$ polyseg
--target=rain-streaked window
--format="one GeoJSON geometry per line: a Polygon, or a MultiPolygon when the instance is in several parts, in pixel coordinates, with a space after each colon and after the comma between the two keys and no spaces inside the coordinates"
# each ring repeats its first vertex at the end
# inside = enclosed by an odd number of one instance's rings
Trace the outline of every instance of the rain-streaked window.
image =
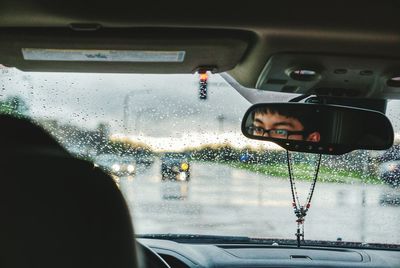
{"type": "MultiPolygon", "coordinates": [[[[61,73],[26,73],[10,68],[2,68],[0,72],[0,113],[30,118],[45,128],[69,151],[74,155],[92,162],[111,175],[120,188],[131,210],[136,232],[142,234],[165,233],[223,235],[293,239],[295,218],[293,214],[285,151],[278,146],[268,142],[249,140],[241,134],[240,126],[243,115],[251,104],[218,75],[210,75],[207,87],[207,98],[200,98],[199,75],[101,74],[61,73]]],[[[400,216],[400,100],[389,100],[387,108],[387,115],[393,124],[396,134],[395,146],[386,151],[356,151],[340,156],[323,156],[320,172],[311,208],[306,220],[307,239],[330,240],[389,243],[400,243],[398,223],[400,216]]],[[[295,153],[292,158],[299,196],[304,200],[310,185],[316,159],[315,155],[295,153]]]]}

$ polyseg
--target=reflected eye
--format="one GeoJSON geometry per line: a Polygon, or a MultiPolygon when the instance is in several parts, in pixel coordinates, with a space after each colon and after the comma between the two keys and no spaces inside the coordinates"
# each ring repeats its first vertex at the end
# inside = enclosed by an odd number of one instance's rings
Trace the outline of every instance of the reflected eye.
{"type": "Polygon", "coordinates": [[[264,133],[264,129],[260,127],[253,126],[253,127],[250,128],[250,129],[253,133],[255,135],[263,135],[264,133]]]}
{"type": "Polygon", "coordinates": [[[287,130],[277,129],[275,130],[271,130],[270,133],[271,136],[280,137],[287,137],[288,133],[288,131],[287,130]]]}
{"type": "Polygon", "coordinates": [[[256,128],[255,126],[254,131],[259,132],[263,132],[263,128],[257,127],[256,128]]]}

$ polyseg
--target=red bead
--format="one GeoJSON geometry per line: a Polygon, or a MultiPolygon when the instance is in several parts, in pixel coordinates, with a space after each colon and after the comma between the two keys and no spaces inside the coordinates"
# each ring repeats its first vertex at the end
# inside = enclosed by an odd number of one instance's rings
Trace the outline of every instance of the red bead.
{"type": "Polygon", "coordinates": [[[310,208],[310,204],[309,202],[306,206],[306,208],[310,208]]]}

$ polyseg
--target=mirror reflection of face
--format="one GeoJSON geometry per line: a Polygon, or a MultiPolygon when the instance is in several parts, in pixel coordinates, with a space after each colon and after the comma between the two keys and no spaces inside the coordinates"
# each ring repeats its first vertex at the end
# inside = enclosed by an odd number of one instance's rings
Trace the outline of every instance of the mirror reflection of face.
{"type": "Polygon", "coordinates": [[[308,133],[305,130],[303,125],[300,120],[294,117],[290,117],[282,115],[277,112],[271,112],[255,112],[254,115],[252,130],[252,134],[256,136],[261,136],[280,139],[301,140],[316,142],[320,142],[320,135],[318,132],[308,133]]]}

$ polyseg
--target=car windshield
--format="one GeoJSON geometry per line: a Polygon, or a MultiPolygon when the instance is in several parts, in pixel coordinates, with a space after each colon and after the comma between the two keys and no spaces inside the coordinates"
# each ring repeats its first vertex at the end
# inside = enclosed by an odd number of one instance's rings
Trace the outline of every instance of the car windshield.
{"type": "MultiPolygon", "coordinates": [[[[218,74],[208,75],[207,90],[200,93],[199,74],[117,74],[24,72],[11,68],[3,67],[0,71],[0,113],[29,117],[47,130],[69,151],[78,157],[103,165],[111,164],[122,159],[132,159],[135,163],[129,176],[122,172],[113,174],[113,169],[103,169],[118,179],[118,184],[129,206],[137,234],[187,234],[245,236],[259,238],[293,239],[296,227],[286,161],[286,152],[278,146],[272,143],[247,139],[242,135],[240,126],[244,114],[251,104],[218,74]]],[[[340,156],[323,156],[319,176],[310,210],[306,218],[305,227],[306,239],[319,240],[400,244],[399,224],[400,220],[400,193],[397,185],[400,180],[400,100],[389,100],[387,107],[387,114],[393,125],[396,135],[395,145],[387,151],[356,151],[340,156]]],[[[300,201],[304,202],[308,193],[317,155],[294,153],[293,164],[300,201]]],[[[268,92],[263,92],[264,98],[268,98],[268,92]]]]}

